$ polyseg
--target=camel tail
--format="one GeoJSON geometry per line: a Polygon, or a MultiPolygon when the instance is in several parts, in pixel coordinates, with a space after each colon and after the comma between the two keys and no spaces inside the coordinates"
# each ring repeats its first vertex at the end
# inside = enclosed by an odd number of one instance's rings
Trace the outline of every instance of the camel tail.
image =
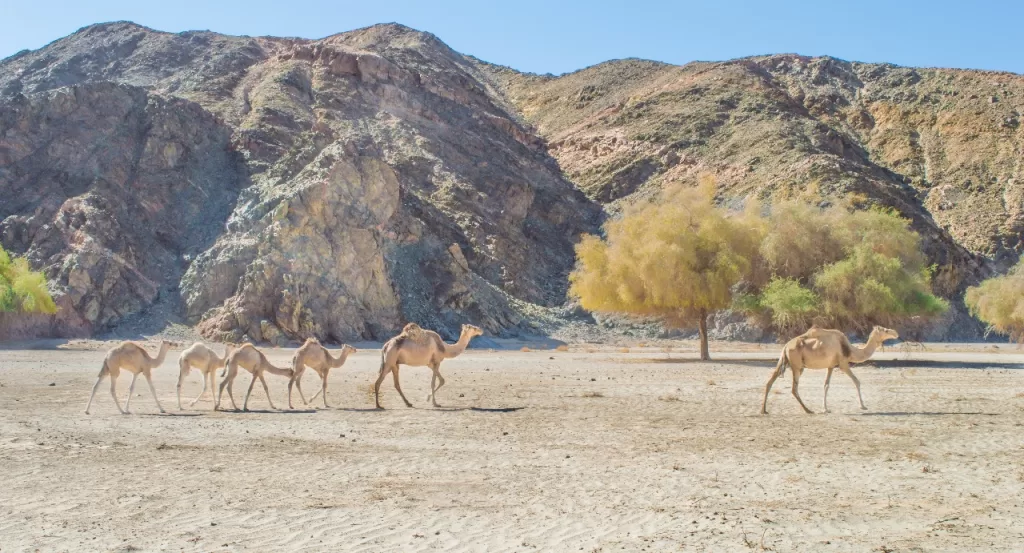
{"type": "Polygon", "coordinates": [[[221,370],[219,377],[223,378],[226,374],[228,369],[226,364],[221,370]]]}
{"type": "Polygon", "coordinates": [[[779,376],[783,376],[785,372],[786,366],[789,362],[787,353],[784,349],[776,366],[776,370],[779,376]]]}
{"type": "Polygon", "coordinates": [[[103,364],[102,362],[101,368],[98,374],[98,377],[102,377],[108,373],[109,373],[108,360],[104,358],[103,364]]]}

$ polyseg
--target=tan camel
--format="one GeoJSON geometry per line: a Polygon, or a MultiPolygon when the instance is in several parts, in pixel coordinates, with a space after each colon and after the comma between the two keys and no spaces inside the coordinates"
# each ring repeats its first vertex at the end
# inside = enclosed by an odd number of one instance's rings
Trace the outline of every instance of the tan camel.
{"type": "Polygon", "coordinates": [[[226,345],[224,354],[221,358],[211,349],[205,345],[197,342],[182,352],[179,358],[179,365],[180,371],[177,386],[177,399],[179,411],[183,409],[181,403],[181,388],[186,377],[194,367],[199,370],[203,379],[203,387],[200,393],[188,406],[194,406],[206,392],[208,382],[210,386],[211,394],[215,394],[216,386],[215,382],[216,370],[225,367],[227,360],[230,355],[232,348],[230,344],[226,345]]]}
{"type": "Polygon", "coordinates": [[[898,332],[875,325],[864,347],[852,346],[846,336],[838,330],[822,329],[815,327],[788,342],[784,347],[774,372],[766,385],[761,413],[767,414],[766,405],[769,392],[775,380],[784,374],[787,361],[792,366],[792,393],[806,413],[813,413],[806,406],[800,397],[798,390],[799,377],[804,369],[828,369],[824,385],[823,410],[828,413],[827,395],[833,370],[837,367],[851,378],[856,388],[861,409],[866,409],[861,395],[860,382],[850,369],[849,364],[865,362],[885,340],[898,338],[898,332]]]}
{"type": "Polygon", "coordinates": [[[292,372],[291,368],[279,368],[272,365],[263,353],[252,345],[247,343],[235,350],[228,356],[226,375],[220,384],[217,399],[215,405],[215,410],[219,410],[224,390],[226,386],[233,409],[238,410],[233,398],[233,381],[237,375],[240,367],[251,373],[253,377],[246,394],[243,404],[243,411],[248,411],[247,405],[252,391],[257,380],[260,381],[267,395],[271,408],[276,410],[271,398],[264,376],[265,371],[276,375],[292,377],[292,372]]]}
{"type": "Polygon", "coordinates": [[[305,398],[301,389],[301,376],[307,367],[311,368],[320,376],[322,383],[321,389],[309,400],[313,402],[322,392],[324,408],[328,408],[327,399],[327,379],[331,369],[341,367],[346,361],[349,355],[357,351],[354,347],[344,344],[337,357],[332,357],[328,350],[322,346],[316,338],[309,338],[296,352],[292,360],[292,376],[289,382],[288,389],[289,409],[293,409],[292,400],[292,391],[293,385],[298,388],[299,395],[305,405],[310,404],[305,398]]]}
{"type": "Polygon", "coordinates": [[[155,401],[161,413],[165,412],[160,403],[152,382],[151,371],[162,364],[170,347],[170,343],[166,341],[161,341],[159,352],[155,358],[150,356],[146,350],[139,344],[134,342],[124,342],[108,351],[89,399],[85,413],[89,414],[94,397],[103,379],[108,376],[111,378],[110,393],[121,414],[130,414],[130,403],[138,375],[143,374],[147,381],[155,401]],[[116,382],[121,370],[129,372],[133,375],[125,405],[123,410],[116,395],[116,382]]]}
{"type": "Polygon", "coordinates": [[[379,375],[374,386],[376,407],[380,410],[379,393],[380,385],[388,373],[392,374],[395,387],[408,408],[412,406],[401,390],[399,379],[399,365],[430,367],[433,373],[431,384],[431,392],[427,397],[435,407],[439,406],[436,401],[436,392],[444,385],[445,381],[439,370],[442,360],[456,357],[464,351],[473,337],[481,335],[483,330],[473,325],[463,325],[458,343],[446,344],[436,332],[425,330],[414,323],[410,323],[404,328],[402,333],[386,342],[381,351],[382,362],[379,375]]]}

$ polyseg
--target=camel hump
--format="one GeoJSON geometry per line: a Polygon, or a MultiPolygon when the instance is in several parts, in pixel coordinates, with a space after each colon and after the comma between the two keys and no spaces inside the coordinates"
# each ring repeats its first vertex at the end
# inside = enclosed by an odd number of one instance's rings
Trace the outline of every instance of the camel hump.
{"type": "Polygon", "coordinates": [[[403,329],[401,335],[407,339],[414,342],[421,343],[425,342],[429,336],[427,332],[421,327],[415,323],[408,323],[403,329]]]}

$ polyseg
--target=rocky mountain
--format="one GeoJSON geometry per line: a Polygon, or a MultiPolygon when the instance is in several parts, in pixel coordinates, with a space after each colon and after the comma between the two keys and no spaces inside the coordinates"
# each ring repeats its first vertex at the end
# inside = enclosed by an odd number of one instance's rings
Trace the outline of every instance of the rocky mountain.
{"type": "Polygon", "coordinates": [[[61,332],[89,333],[116,323],[158,301],[178,302],[176,309],[210,338],[282,341],[314,335],[331,340],[382,337],[408,319],[447,329],[472,320],[494,333],[521,325],[517,302],[552,306],[563,302],[575,237],[598,226],[602,210],[565,179],[539,139],[510,115],[483,83],[476,66],[431,35],[395,25],[383,25],[317,40],[229,37],[208,33],[165,34],[125,22],[91,26],[37,51],[17,55],[0,63],[0,193],[17,199],[0,207],[0,237],[13,252],[24,252],[58,282],[63,303],[61,332]]]}
{"type": "Polygon", "coordinates": [[[61,312],[35,329],[41,334],[82,335],[125,327],[129,332],[147,318],[184,320],[212,339],[284,341],[315,335],[328,340],[383,337],[410,319],[448,332],[471,320],[492,333],[530,331],[537,308],[563,305],[575,240],[626,203],[656,193],[664,184],[710,172],[718,176],[724,203],[754,196],[766,203],[795,195],[826,203],[844,195],[856,203],[890,205],[914,221],[937,268],[938,291],[955,298],[966,285],[1015,261],[1022,247],[1023,76],[988,72],[920,69],[784,55],[678,66],[638,60],[613,61],[559,77],[525,74],[454,52],[434,36],[397,25],[380,25],[316,40],[225,36],[207,32],[165,33],[122,22],[90,26],[43,48],[0,60],[0,242],[54,279],[61,312]]]}

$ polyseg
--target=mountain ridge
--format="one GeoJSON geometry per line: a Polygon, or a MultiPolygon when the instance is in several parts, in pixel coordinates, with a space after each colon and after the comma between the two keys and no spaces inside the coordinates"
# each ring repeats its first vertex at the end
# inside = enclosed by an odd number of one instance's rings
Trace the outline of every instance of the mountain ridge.
{"type": "MultiPolygon", "coordinates": [[[[90,334],[128,320],[162,302],[212,339],[286,341],[315,335],[323,338],[382,337],[408,319],[453,333],[462,322],[476,321],[493,333],[535,332],[539,311],[564,304],[573,243],[627,203],[654,196],[665,185],[712,173],[720,179],[719,201],[731,204],[752,196],[767,204],[790,197],[892,207],[912,221],[937,269],[936,288],[947,297],[1014,262],[1024,240],[1020,113],[1024,106],[1024,76],[981,70],[924,69],[783,54],[677,65],[635,58],[612,60],[558,76],[523,73],[454,51],[436,36],[398,24],[380,24],[316,39],[219,35],[210,31],[160,32],[127,21],[90,25],[43,48],[0,60],[0,192],[30,199],[0,211],[0,240],[56,280],[66,319],[42,332],[90,334]],[[107,227],[129,216],[111,208],[120,193],[168,211],[179,207],[153,185],[196,182],[198,166],[224,178],[200,188],[221,198],[205,207],[200,199],[184,201],[183,213],[211,207],[212,219],[187,228],[159,227],[116,238],[107,227]],[[116,111],[148,123],[126,127],[110,115],[109,98],[124,98],[116,111]],[[103,244],[107,256],[85,257],[77,245],[85,240],[103,244]],[[176,114],[159,110],[164,97],[195,105],[176,114]],[[72,121],[78,112],[92,114],[77,124],[42,128],[32,121],[72,121]],[[78,137],[89,153],[52,146],[78,137]],[[207,127],[211,138],[198,139],[188,129],[207,127]],[[158,286],[132,285],[138,273],[158,286]],[[164,261],[151,263],[140,252],[153,252],[164,261]]],[[[933,336],[977,336],[980,328],[959,307],[933,336]]]]}

